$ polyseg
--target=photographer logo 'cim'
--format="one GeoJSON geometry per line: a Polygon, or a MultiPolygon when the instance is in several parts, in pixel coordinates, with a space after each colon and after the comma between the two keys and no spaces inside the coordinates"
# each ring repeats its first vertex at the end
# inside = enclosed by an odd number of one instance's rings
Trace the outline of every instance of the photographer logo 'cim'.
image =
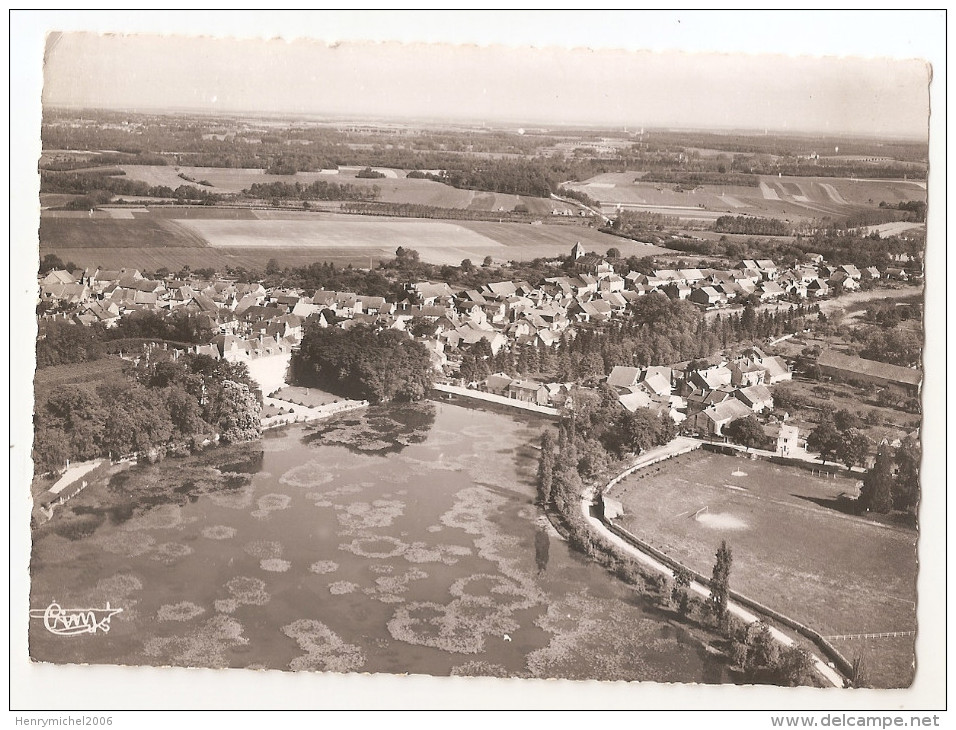
{"type": "Polygon", "coordinates": [[[94,634],[100,631],[106,634],[110,629],[110,622],[113,616],[122,612],[122,608],[111,608],[108,601],[104,609],[65,609],[54,601],[43,610],[30,610],[30,617],[42,619],[47,630],[55,635],[64,636],[72,636],[86,634],[94,634]]]}

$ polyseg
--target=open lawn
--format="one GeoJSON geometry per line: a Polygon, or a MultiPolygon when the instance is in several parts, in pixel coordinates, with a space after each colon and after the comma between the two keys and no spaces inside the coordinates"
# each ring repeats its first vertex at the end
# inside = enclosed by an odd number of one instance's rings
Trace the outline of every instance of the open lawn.
{"type": "Polygon", "coordinates": [[[37,395],[47,393],[62,385],[71,385],[80,383],[96,385],[100,382],[121,376],[123,369],[131,363],[116,356],[107,356],[97,360],[81,363],[71,363],[47,367],[36,370],[34,381],[35,390],[37,395]]]}
{"type": "MultiPolygon", "coordinates": [[[[825,636],[915,630],[916,622],[917,533],[913,530],[883,525],[835,510],[835,499],[843,492],[856,493],[856,482],[845,479],[819,479],[803,469],[700,451],[689,454],[634,474],[612,490],[612,495],[623,502],[626,514],[619,521],[628,529],[699,572],[709,576],[720,541],[726,539],[733,551],[731,587],[816,629],[825,636]]],[[[913,637],[908,640],[870,640],[866,651],[869,670],[875,684],[886,687],[906,686],[912,681],[913,637]]]]}
{"type": "Polygon", "coordinates": [[[825,216],[846,217],[865,209],[874,209],[882,200],[891,203],[926,199],[925,183],[918,181],[890,180],[866,180],[846,178],[760,176],[758,187],[726,185],[705,185],[693,191],[677,192],[674,183],[642,182],[640,172],[604,173],[580,183],[572,183],[568,186],[598,200],[607,208],[621,207],[675,216],[687,219],[705,219],[717,215],[750,215],[788,219],[794,221],[825,216]]]}
{"type": "Polygon", "coordinates": [[[287,386],[276,392],[270,396],[276,399],[298,405],[313,408],[342,400],[342,398],[322,390],[315,388],[308,388],[296,386],[287,386]]]}

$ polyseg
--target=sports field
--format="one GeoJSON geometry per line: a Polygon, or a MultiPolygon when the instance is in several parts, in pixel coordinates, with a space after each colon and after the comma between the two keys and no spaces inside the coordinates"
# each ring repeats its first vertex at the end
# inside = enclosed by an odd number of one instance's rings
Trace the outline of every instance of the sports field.
{"type": "MultiPolygon", "coordinates": [[[[626,514],[620,521],[626,528],[702,574],[710,575],[717,547],[724,538],[733,549],[732,588],[815,629],[825,636],[835,636],[912,631],[916,629],[917,534],[914,530],[883,525],[836,510],[834,501],[843,492],[856,493],[855,480],[818,478],[803,469],[705,452],[694,452],[634,474],[610,493],[623,502],[626,514]]],[[[913,676],[914,635],[890,640],[871,638],[866,643],[867,664],[874,683],[884,687],[908,686],[913,676]]],[[[841,642],[837,648],[858,652],[863,641],[841,642]]]]}

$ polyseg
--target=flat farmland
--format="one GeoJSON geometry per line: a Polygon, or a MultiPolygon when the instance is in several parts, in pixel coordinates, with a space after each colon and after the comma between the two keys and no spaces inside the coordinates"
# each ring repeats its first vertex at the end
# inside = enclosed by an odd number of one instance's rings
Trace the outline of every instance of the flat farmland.
{"type": "MultiPolygon", "coordinates": [[[[725,538],[733,551],[731,587],[814,628],[825,636],[907,631],[916,630],[917,532],[908,529],[883,525],[827,507],[842,492],[856,493],[856,482],[846,479],[820,479],[801,469],[705,452],[694,452],[632,476],[612,490],[612,495],[623,502],[626,514],[620,520],[625,527],[697,571],[709,576],[720,541],[725,538]]],[[[908,686],[913,677],[914,636],[890,641],[869,639],[867,649],[867,665],[875,685],[885,687],[908,686]]]]}
{"type": "Polygon", "coordinates": [[[402,219],[370,219],[363,217],[336,219],[304,216],[294,219],[256,221],[204,219],[182,220],[178,222],[214,247],[274,246],[279,247],[310,247],[334,249],[346,247],[390,248],[393,252],[398,246],[411,247],[420,250],[453,246],[498,248],[502,245],[454,223],[428,220],[402,219]]]}
{"type": "Polygon", "coordinates": [[[866,234],[877,233],[881,239],[905,233],[908,231],[918,230],[925,234],[926,228],[926,223],[919,223],[900,221],[866,227],[866,234]]]}
{"type": "Polygon", "coordinates": [[[193,248],[206,246],[205,240],[176,220],[150,216],[115,218],[100,211],[92,217],[87,213],[80,212],[72,215],[41,215],[39,233],[41,250],[101,248],[193,248]]]}
{"type": "Polygon", "coordinates": [[[373,265],[379,260],[391,257],[394,253],[370,254],[369,249],[361,248],[345,248],[334,251],[307,249],[284,249],[255,247],[230,249],[209,247],[184,248],[138,247],[119,248],[106,247],[102,248],[41,248],[40,256],[53,252],[64,261],[71,262],[81,267],[100,267],[108,269],[127,267],[153,272],[161,268],[177,271],[186,265],[193,269],[210,267],[218,271],[225,271],[227,267],[239,267],[262,271],[270,260],[274,259],[282,266],[302,266],[317,262],[331,262],[338,266],[369,267],[371,257],[373,265]]]}
{"type": "Polygon", "coordinates": [[[356,178],[359,167],[342,167],[338,171],[316,172],[300,172],[293,175],[271,175],[260,169],[168,166],[120,165],[126,178],[145,182],[153,186],[164,185],[174,189],[182,185],[197,185],[178,176],[180,172],[190,179],[212,183],[206,190],[223,194],[238,193],[256,183],[300,183],[307,185],[318,180],[362,187],[377,186],[380,190],[379,202],[489,211],[512,211],[518,204],[524,204],[532,214],[550,215],[552,209],[566,209],[567,205],[550,199],[458,189],[433,180],[408,178],[406,171],[386,168],[373,168],[387,176],[383,178],[356,178]]]}
{"type": "Polygon", "coordinates": [[[316,180],[339,181],[337,174],[318,172],[301,172],[294,175],[267,175],[263,169],[174,166],[120,165],[119,168],[124,172],[127,179],[142,181],[152,186],[167,186],[174,189],[182,185],[191,185],[203,188],[212,192],[226,194],[239,192],[256,183],[268,183],[279,182],[290,183],[301,182],[307,185],[316,180]],[[208,181],[212,187],[202,186],[179,177],[179,172],[196,181],[208,181]]]}
{"type": "Polygon", "coordinates": [[[617,248],[624,257],[660,255],[675,253],[668,249],[607,234],[588,227],[571,225],[535,225],[483,222],[462,222],[461,225],[516,250],[507,252],[510,260],[526,260],[568,253],[577,242],[581,242],[585,249],[603,254],[610,248],[617,248]]]}
{"type": "Polygon", "coordinates": [[[638,209],[690,219],[706,218],[708,214],[742,214],[798,220],[829,216],[848,216],[865,209],[872,209],[882,201],[893,203],[926,199],[925,181],[871,180],[844,178],[759,176],[758,187],[731,185],[705,185],[693,191],[677,192],[673,183],[642,181],[639,172],[601,174],[581,183],[569,183],[569,187],[585,193],[601,202],[605,208],[620,207],[638,209]]]}
{"type": "Polygon", "coordinates": [[[614,246],[626,256],[661,255],[670,251],[602,233],[584,226],[568,224],[540,225],[412,219],[287,211],[172,206],[98,211],[92,216],[83,212],[55,212],[41,216],[40,252],[53,253],[78,265],[136,266],[148,269],[229,265],[261,268],[272,257],[284,266],[328,260],[343,265],[366,266],[392,257],[399,246],[416,249],[428,263],[458,265],[465,257],[477,262],[490,255],[496,261],[523,260],[567,254],[576,242],[602,254],[614,246]]]}

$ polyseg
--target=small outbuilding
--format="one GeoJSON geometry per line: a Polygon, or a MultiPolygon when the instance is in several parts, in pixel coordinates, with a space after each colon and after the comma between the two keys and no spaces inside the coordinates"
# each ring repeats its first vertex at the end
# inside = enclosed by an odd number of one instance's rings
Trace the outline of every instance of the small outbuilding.
{"type": "Polygon", "coordinates": [[[601,519],[606,520],[612,520],[617,518],[624,514],[623,503],[606,495],[601,495],[598,505],[601,519]]]}

